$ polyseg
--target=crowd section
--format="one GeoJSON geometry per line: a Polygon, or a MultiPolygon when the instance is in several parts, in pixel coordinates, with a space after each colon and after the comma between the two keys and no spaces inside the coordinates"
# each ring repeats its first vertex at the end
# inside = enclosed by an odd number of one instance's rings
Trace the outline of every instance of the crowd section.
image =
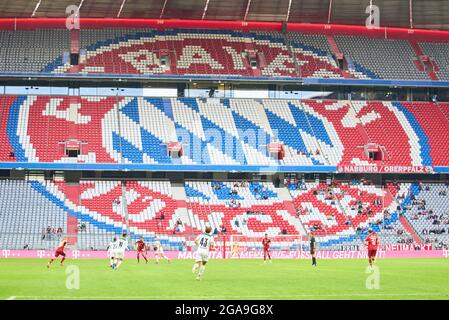
{"type": "Polygon", "coordinates": [[[446,206],[449,183],[401,182],[390,182],[378,187],[367,180],[315,182],[287,177],[279,187],[270,182],[244,180],[228,181],[203,181],[193,180],[184,182],[185,201],[175,200],[171,181],[125,181],[125,201],[122,197],[122,181],[82,181],[78,186],[49,180],[44,181],[0,180],[0,203],[2,210],[0,217],[1,247],[11,249],[39,249],[49,247],[67,234],[78,249],[101,250],[111,237],[127,229],[133,238],[143,237],[151,241],[156,235],[166,249],[177,250],[193,235],[201,232],[205,226],[211,226],[215,236],[219,238],[227,237],[228,241],[234,236],[253,238],[262,237],[266,234],[272,237],[285,236],[304,236],[310,232],[314,233],[322,250],[342,250],[346,246],[361,246],[370,229],[377,233],[383,245],[403,244],[418,248],[428,245],[435,249],[447,249],[449,242],[449,216],[446,206]],[[128,221],[125,220],[125,209],[128,214],[128,221]]]}

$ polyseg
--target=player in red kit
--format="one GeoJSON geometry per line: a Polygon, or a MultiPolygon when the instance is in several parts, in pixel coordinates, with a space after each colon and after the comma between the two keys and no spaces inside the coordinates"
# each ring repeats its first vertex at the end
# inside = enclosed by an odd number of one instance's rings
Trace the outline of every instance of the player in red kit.
{"type": "Polygon", "coordinates": [[[137,247],[137,259],[139,264],[140,262],[140,254],[145,260],[147,264],[148,262],[146,255],[147,247],[147,246],[143,239],[143,237],[140,237],[138,241],[134,242],[137,247]]]}
{"type": "Polygon", "coordinates": [[[369,228],[369,233],[366,239],[365,240],[365,244],[367,245],[368,251],[368,257],[369,261],[370,269],[373,270],[372,266],[375,261],[378,248],[380,244],[380,241],[377,234],[370,229],[369,228]]]}
{"type": "Polygon", "coordinates": [[[269,249],[270,249],[271,240],[269,239],[267,234],[265,234],[265,237],[262,242],[264,254],[264,263],[266,263],[266,261],[267,255],[271,264],[271,258],[269,249]]]}
{"type": "Polygon", "coordinates": [[[65,247],[67,244],[67,238],[63,238],[55,252],[54,257],[50,259],[50,260],[47,265],[47,268],[50,268],[50,266],[53,262],[55,260],[60,256],[62,256],[62,258],[60,264],[62,266],[65,259],[66,255],[64,251],[65,247]]]}

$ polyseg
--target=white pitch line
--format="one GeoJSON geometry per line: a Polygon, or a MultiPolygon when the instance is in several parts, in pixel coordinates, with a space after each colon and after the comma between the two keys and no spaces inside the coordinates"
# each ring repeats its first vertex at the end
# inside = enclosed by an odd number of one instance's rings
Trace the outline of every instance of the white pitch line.
{"type": "MultiPolygon", "coordinates": [[[[151,299],[157,300],[162,299],[173,299],[171,300],[182,299],[196,300],[203,299],[217,299],[221,300],[230,299],[265,299],[276,300],[280,297],[266,296],[13,296],[14,298],[35,299],[78,299],[82,300],[87,299],[151,299]]],[[[291,299],[297,298],[312,297],[362,297],[385,296],[449,296],[449,292],[445,293],[407,293],[403,294],[397,293],[358,293],[350,294],[352,293],[342,294],[307,294],[283,296],[279,296],[291,299]]]]}
{"type": "Polygon", "coordinates": [[[16,296],[11,296],[6,299],[7,300],[16,300],[16,296]]]}

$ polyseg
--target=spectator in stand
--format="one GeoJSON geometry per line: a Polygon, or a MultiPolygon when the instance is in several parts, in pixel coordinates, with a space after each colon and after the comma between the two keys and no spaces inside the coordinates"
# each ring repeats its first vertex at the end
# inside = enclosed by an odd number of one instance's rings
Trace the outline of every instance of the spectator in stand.
{"type": "Polygon", "coordinates": [[[52,233],[51,235],[52,228],[49,226],[47,226],[46,233],[46,239],[48,240],[52,240],[52,233]]]}
{"type": "Polygon", "coordinates": [[[60,239],[61,239],[63,232],[62,228],[60,226],[57,230],[57,238],[60,239]]]}
{"type": "Polygon", "coordinates": [[[223,226],[225,225],[221,225],[220,233],[221,232],[222,233],[226,233],[227,231],[227,229],[223,226]]]}

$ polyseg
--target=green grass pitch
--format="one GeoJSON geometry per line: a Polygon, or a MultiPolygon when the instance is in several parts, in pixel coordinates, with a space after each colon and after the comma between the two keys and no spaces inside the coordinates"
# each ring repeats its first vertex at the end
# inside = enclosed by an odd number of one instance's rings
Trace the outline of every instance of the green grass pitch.
{"type": "Polygon", "coordinates": [[[210,260],[202,281],[196,281],[191,269],[193,262],[189,260],[174,260],[170,265],[164,261],[157,265],[153,262],[137,264],[136,259],[126,259],[118,271],[111,270],[108,266],[108,260],[89,259],[67,260],[63,267],[59,267],[59,262],[55,262],[50,269],[46,268],[47,259],[0,259],[0,299],[197,299],[261,299],[265,300],[286,299],[302,300],[307,299],[449,299],[449,259],[383,259],[378,261],[379,275],[379,288],[367,289],[366,282],[375,283],[374,276],[366,273],[367,261],[359,259],[349,260],[318,260],[318,268],[310,267],[310,260],[276,260],[271,264],[263,264],[261,260],[210,260]],[[67,277],[73,280],[74,273],[66,274],[68,266],[77,266],[79,270],[79,289],[66,289],[67,277]]]}

